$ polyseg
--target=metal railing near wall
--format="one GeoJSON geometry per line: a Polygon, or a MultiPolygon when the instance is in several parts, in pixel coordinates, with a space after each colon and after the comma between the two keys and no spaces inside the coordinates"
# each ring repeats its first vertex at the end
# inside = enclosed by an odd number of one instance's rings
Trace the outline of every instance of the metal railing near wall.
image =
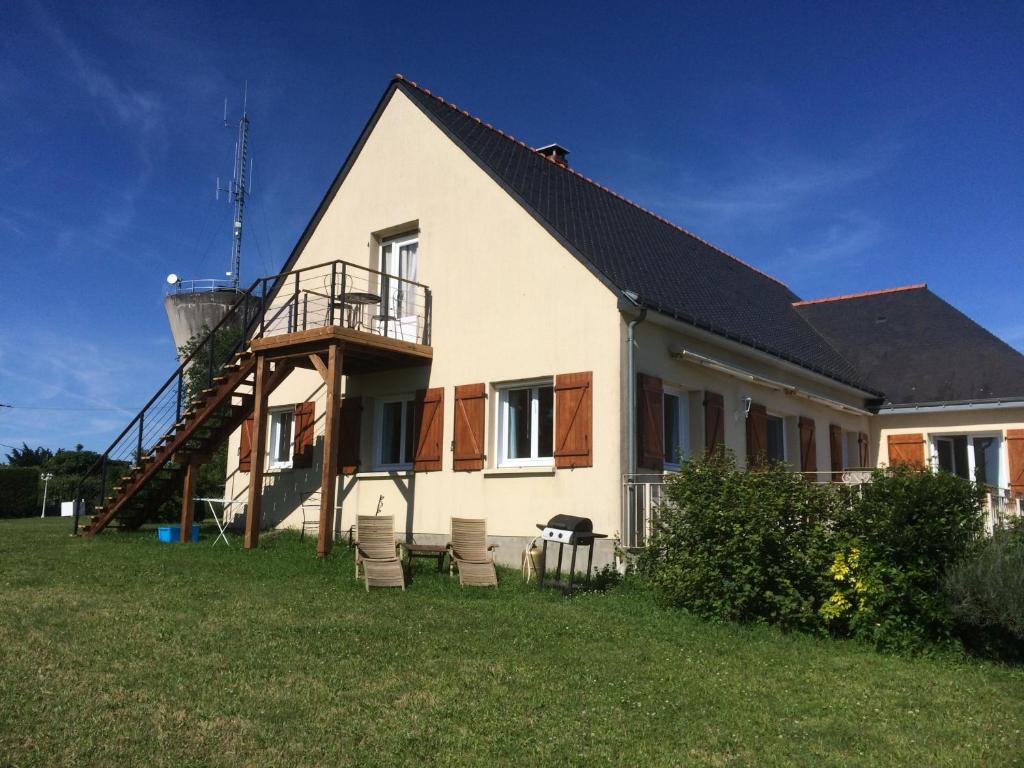
{"type": "MultiPolygon", "coordinates": [[[[632,475],[622,475],[622,546],[629,548],[645,547],[656,520],[658,509],[663,499],[666,474],[656,473],[641,473],[632,475]]],[[[1024,517],[1024,496],[1009,489],[988,486],[983,503],[985,532],[990,535],[997,528],[1005,525],[1012,519],[1024,517]]],[[[870,482],[873,469],[850,469],[844,471],[839,479],[834,477],[835,473],[828,471],[809,473],[798,473],[818,482],[839,482],[853,486],[863,486],[870,482]]]]}
{"type": "Polygon", "coordinates": [[[240,294],[220,322],[193,343],[191,351],[82,478],[75,496],[81,500],[83,487],[96,486],[95,504],[101,508],[108,490],[127,469],[155,451],[164,435],[171,434],[201,390],[213,387],[215,375],[255,338],[305,331],[330,325],[407,342],[429,345],[431,333],[431,291],[424,285],[348,262],[337,260],[258,279],[240,294]]]}

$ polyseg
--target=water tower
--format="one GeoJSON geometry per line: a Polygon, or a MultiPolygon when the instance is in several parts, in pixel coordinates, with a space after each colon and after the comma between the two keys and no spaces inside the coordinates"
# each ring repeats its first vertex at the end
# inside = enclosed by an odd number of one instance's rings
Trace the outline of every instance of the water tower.
{"type": "MultiPolygon", "coordinates": [[[[251,191],[252,164],[248,149],[249,123],[244,96],[235,149],[233,174],[230,187],[222,189],[218,178],[216,190],[217,200],[223,191],[233,206],[233,222],[231,268],[224,278],[212,278],[185,280],[173,273],[167,276],[168,289],[164,299],[164,303],[176,349],[180,353],[181,348],[204,329],[212,329],[242,297],[243,293],[239,286],[244,210],[246,201],[251,191]]],[[[228,126],[226,100],[223,125],[228,126]]]]}

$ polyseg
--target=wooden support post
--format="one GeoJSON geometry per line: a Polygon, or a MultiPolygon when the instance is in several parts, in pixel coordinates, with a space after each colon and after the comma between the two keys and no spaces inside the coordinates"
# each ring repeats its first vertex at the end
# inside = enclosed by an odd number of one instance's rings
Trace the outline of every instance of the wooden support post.
{"type": "Polygon", "coordinates": [[[252,448],[247,510],[245,524],[245,535],[244,546],[246,550],[258,547],[261,521],[261,507],[264,466],[267,447],[267,401],[269,392],[268,381],[270,375],[269,364],[263,356],[259,355],[256,359],[252,432],[252,448]]]}
{"type": "Polygon", "coordinates": [[[196,483],[200,464],[191,458],[186,465],[183,488],[180,528],[180,543],[186,543],[191,541],[191,532],[193,521],[193,508],[196,483]]]}
{"type": "Polygon", "coordinates": [[[325,381],[326,385],[325,424],[322,462],[321,499],[317,553],[319,557],[325,557],[331,550],[333,543],[333,535],[338,459],[343,351],[339,344],[333,342],[329,347],[325,381]]]}

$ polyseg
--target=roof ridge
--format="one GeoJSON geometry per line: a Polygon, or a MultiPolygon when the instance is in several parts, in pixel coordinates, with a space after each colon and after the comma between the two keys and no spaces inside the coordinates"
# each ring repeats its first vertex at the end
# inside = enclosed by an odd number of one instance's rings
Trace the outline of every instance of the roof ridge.
{"type": "Polygon", "coordinates": [[[792,306],[796,307],[861,298],[879,295],[902,292],[927,288],[927,283],[918,283],[909,285],[865,291],[861,292],[820,298],[816,299],[793,302],[792,306]]]}
{"type": "Polygon", "coordinates": [[[744,267],[769,279],[787,289],[791,290],[787,284],[780,279],[731,254],[690,231],[629,199],[571,168],[556,161],[553,157],[547,156],[513,136],[504,132],[476,116],[452,103],[397,72],[392,80],[401,82],[434,99],[453,110],[457,111],[504,138],[516,143],[559,168],[574,175],[595,187],[648,215],[666,225],[700,242],[744,267]]]}

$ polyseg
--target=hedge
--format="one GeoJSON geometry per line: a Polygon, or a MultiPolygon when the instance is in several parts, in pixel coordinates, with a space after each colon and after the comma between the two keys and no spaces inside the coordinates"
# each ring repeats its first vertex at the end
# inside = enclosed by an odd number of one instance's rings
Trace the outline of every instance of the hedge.
{"type": "Polygon", "coordinates": [[[22,467],[0,466],[0,517],[27,517],[39,513],[39,472],[37,468],[31,467],[22,467]]]}

